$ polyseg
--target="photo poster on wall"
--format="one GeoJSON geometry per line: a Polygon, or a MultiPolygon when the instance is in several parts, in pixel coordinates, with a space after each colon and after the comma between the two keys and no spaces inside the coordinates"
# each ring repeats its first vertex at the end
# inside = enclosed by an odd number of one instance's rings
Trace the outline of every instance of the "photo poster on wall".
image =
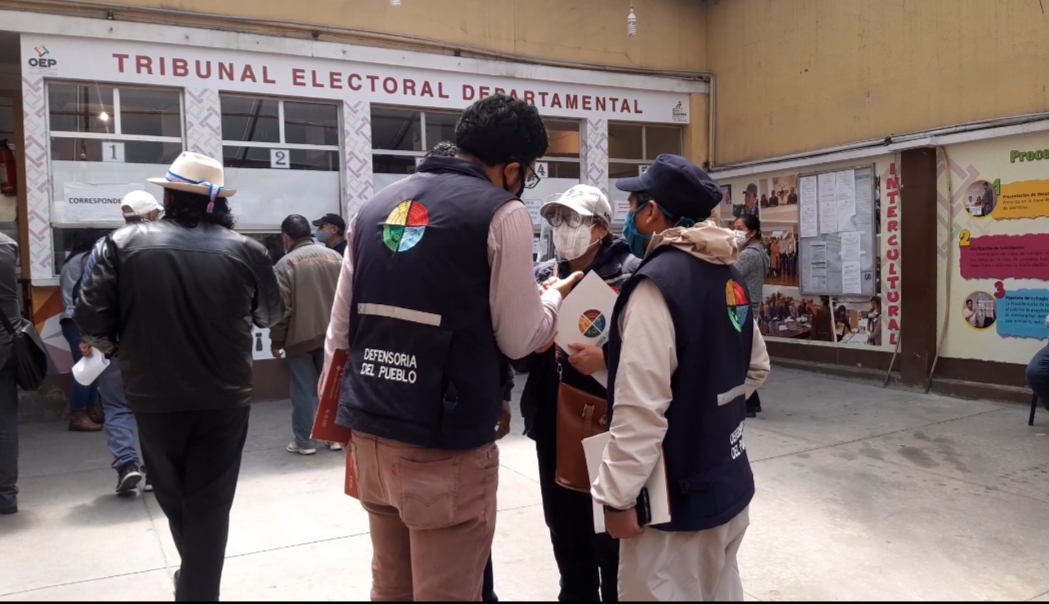
{"type": "MultiPolygon", "coordinates": [[[[722,216],[732,220],[754,208],[760,219],[763,247],[770,261],[758,317],[760,330],[765,337],[853,346],[883,346],[883,318],[877,236],[879,204],[878,179],[872,179],[874,168],[866,168],[851,188],[845,183],[840,193],[846,196],[859,187],[866,187],[866,194],[853,195],[847,204],[832,204],[835,229],[839,223],[853,230],[822,238],[819,233],[818,175],[787,174],[751,177],[731,182],[735,192],[742,191],[746,199],[736,199],[729,213],[722,205],[722,216]],[[837,283],[853,274],[849,287],[858,293],[835,292],[833,296],[803,291],[803,261],[820,280],[828,281],[828,271],[837,271],[837,283]],[[852,209],[856,203],[867,214],[858,217],[859,209],[852,209]],[[870,282],[865,289],[863,282],[866,269],[870,282]],[[809,244],[807,252],[802,249],[806,237],[809,244]],[[859,228],[867,228],[866,241],[859,228]]],[[[832,193],[835,199],[839,194],[836,179],[832,193]]]]}
{"type": "Polygon", "coordinates": [[[939,238],[939,308],[950,308],[941,356],[1025,364],[1044,346],[1049,335],[1049,201],[1049,133],[1039,132],[948,146],[939,159],[945,167],[938,184],[940,203],[939,238]]]}

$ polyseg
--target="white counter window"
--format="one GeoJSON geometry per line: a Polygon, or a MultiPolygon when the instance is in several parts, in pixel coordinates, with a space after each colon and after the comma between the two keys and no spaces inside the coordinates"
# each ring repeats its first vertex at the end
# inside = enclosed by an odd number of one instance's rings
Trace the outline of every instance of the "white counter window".
{"type": "Polygon", "coordinates": [[[329,212],[340,213],[341,168],[339,108],[337,104],[221,93],[223,161],[227,186],[239,190],[231,202],[238,230],[270,230],[278,227],[288,214],[300,214],[312,220],[329,212]]]}

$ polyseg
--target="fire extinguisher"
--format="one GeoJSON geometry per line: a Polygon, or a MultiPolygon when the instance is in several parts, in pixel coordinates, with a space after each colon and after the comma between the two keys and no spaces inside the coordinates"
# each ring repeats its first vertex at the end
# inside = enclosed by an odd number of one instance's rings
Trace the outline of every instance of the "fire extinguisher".
{"type": "Polygon", "coordinates": [[[15,196],[17,192],[16,183],[16,172],[14,155],[5,138],[0,144],[0,194],[11,196],[15,196]]]}

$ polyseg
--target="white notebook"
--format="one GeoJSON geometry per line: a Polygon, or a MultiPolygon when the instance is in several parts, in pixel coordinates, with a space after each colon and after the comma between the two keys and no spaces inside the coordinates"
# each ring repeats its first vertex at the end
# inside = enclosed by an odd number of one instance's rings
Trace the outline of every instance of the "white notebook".
{"type": "MultiPolygon", "coordinates": [[[[591,271],[582,279],[564,299],[559,311],[555,343],[563,350],[571,354],[570,344],[601,346],[607,342],[612,320],[612,314],[617,298],[617,293],[600,278],[595,272],[591,271]]],[[[607,387],[607,369],[591,374],[603,387],[607,387]]]]}
{"type": "MultiPolygon", "coordinates": [[[[645,484],[649,494],[651,517],[650,525],[657,525],[666,523],[671,519],[666,471],[662,452],[660,452],[655,468],[645,484]]],[[[606,446],[611,439],[611,433],[606,432],[582,440],[591,484],[596,480],[606,446]]],[[[593,512],[595,533],[605,533],[604,518],[604,512],[601,506],[594,499],[593,504],[593,512]]]]}

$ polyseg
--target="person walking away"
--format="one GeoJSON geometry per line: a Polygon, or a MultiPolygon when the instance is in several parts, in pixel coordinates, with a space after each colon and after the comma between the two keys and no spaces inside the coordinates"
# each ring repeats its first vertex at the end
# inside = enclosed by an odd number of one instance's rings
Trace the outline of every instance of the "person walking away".
{"type": "MultiPolygon", "coordinates": [[[[12,340],[6,330],[0,329],[0,515],[16,514],[18,510],[18,460],[19,454],[17,373],[12,340]]],[[[0,233],[0,310],[15,327],[24,321],[19,306],[17,269],[19,254],[18,244],[7,235],[0,233]]]]}
{"type": "MultiPolygon", "coordinates": [[[[594,534],[593,507],[589,493],[574,491],[555,483],[557,452],[556,425],[560,381],[593,396],[607,398],[606,389],[589,375],[605,368],[605,350],[599,347],[579,347],[566,352],[555,346],[536,353],[516,363],[518,370],[529,373],[521,403],[527,436],[535,439],[544,514],[560,575],[559,601],[617,601],[617,579],[619,560],[619,544],[607,534],[594,534]]],[[[545,204],[539,212],[553,229],[553,240],[557,258],[538,264],[535,270],[536,281],[541,283],[552,277],[565,277],[577,271],[597,273],[609,286],[618,289],[641,264],[625,241],[611,234],[612,211],[608,199],[600,189],[589,185],[575,185],[555,201],[545,204]]]]}
{"type": "Polygon", "coordinates": [[[318,242],[337,252],[340,256],[345,255],[348,243],[346,239],[346,224],[343,218],[337,214],[330,213],[317,220],[313,221],[312,225],[319,227],[314,236],[318,242]]]}
{"type": "MultiPolygon", "coordinates": [[[[111,362],[96,381],[105,416],[104,431],[108,447],[113,459],[112,466],[118,475],[116,494],[129,493],[136,489],[145,476],[144,469],[136,449],[137,433],[134,416],[127,402],[123,379],[118,362],[111,362]]],[[[127,225],[159,220],[162,207],[153,195],[137,189],[125,195],[121,203],[123,217],[127,225]]],[[[105,245],[105,238],[100,238],[83,266],[84,276],[90,275],[105,245]]],[[[83,341],[80,345],[81,356],[91,357],[95,350],[83,341]]],[[[83,286],[83,275],[75,290],[74,300],[78,299],[83,286]]]]}
{"type": "Polygon", "coordinates": [[[247,432],[252,388],[252,326],[269,327],[282,317],[280,295],[273,269],[262,245],[231,230],[234,222],[228,199],[236,190],[225,188],[221,162],[197,153],[182,152],[164,178],[148,179],[164,188],[164,220],[126,226],[107,236],[96,263],[83,285],[75,316],[87,343],[108,356],[117,355],[126,388],[126,397],[138,423],[144,459],[160,506],[165,513],[182,562],[175,576],[177,601],[218,599],[232,504],[247,432]]]}
{"type": "Polygon", "coordinates": [[[369,514],[373,549],[373,600],[481,600],[484,569],[494,535],[499,458],[493,428],[501,416],[505,365],[501,355],[520,359],[553,339],[561,299],[581,275],[553,283],[541,295],[532,279],[532,222],[519,195],[539,183],[533,165],[548,147],[548,135],[536,108],[502,93],[479,100],[462,112],[455,127],[458,157],[426,157],[416,173],[383,189],[361,207],[348,231],[348,244],[326,344],[326,373],[336,348],[350,350],[336,422],[351,429],[361,503],[369,514]]]}
{"type": "Polygon", "coordinates": [[[619,599],[633,601],[679,601],[744,600],[736,556],[749,521],[747,509],[754,493],[754,482],[744,445],[745,399],[762,384],[769,371],[768,358],[741,274],[734,266],[738,252],[732,233],[711,222],[701,222],[722,197],[718,185],[684,157],[663,154],[641,177],[618,180],[617,187],[632,194],[623,232],[636,254],[645,254],[644,262],[622,289],[612,317],[608,352],[611,436],[591,492],[604,511],[608,533],[621,539],[619,599]],[[639,526],[635,505],[641,489],[655,468],[661,450],[668,479],[671,522],[646,528],[639,526]]]}
{"type": "MultiPolygon", "coordinates": [[[[283,316],[270,330],[271,347],[274,358],[287,357],[291,375],[292,430],[294,439],[286,448],[288,452],[307,455],[316,454],[316,445],[310,438],[318,404],[318,383],[324,360],[324,343],[343,257],[334,250],[314,243],[309,223],[305,217],[291,214],[281,224],[282,240],[286,254],[276,263],[275,270],[284,309],[283,316]]],[[[330,443],[328,448],[341,451],[341,445],[330,443]]]]}
{"type": "MultiPolygon", "coordinates": [[[[73,363],[79,362],[82,357],[81,346],[81,334],[73,318],[76,302],[74,295],[74,289],[81,279],[85,262],[99,235],[93,230],[77,232],[68,258],[60,271],[60,281],[63,304],[63,311],[60,316],[60,324],[63,335],[69,345],[73,363]]],[[[83,385],[72,379],[69,396],[70,406],[69,431],[82,432],[94,432],[101,431],[104,414],[95,409],[98,386],[97,381],[89,385],[83,385]]]]}
{"type": "MultiPolygon", "coordinates": [[[[763,245],[760,218],[752,215],[744,215],[735,221],[733,226],[739,251],[736,266],[743,278],[754,316],[759,316],[761,300],[763,299],[763,286],[765,277],[769,274],[770,262],[763,245]]],[[[761,401],[756,389],[746,402],[746,416],[753,419],[761,410],[761,401]]]]}

